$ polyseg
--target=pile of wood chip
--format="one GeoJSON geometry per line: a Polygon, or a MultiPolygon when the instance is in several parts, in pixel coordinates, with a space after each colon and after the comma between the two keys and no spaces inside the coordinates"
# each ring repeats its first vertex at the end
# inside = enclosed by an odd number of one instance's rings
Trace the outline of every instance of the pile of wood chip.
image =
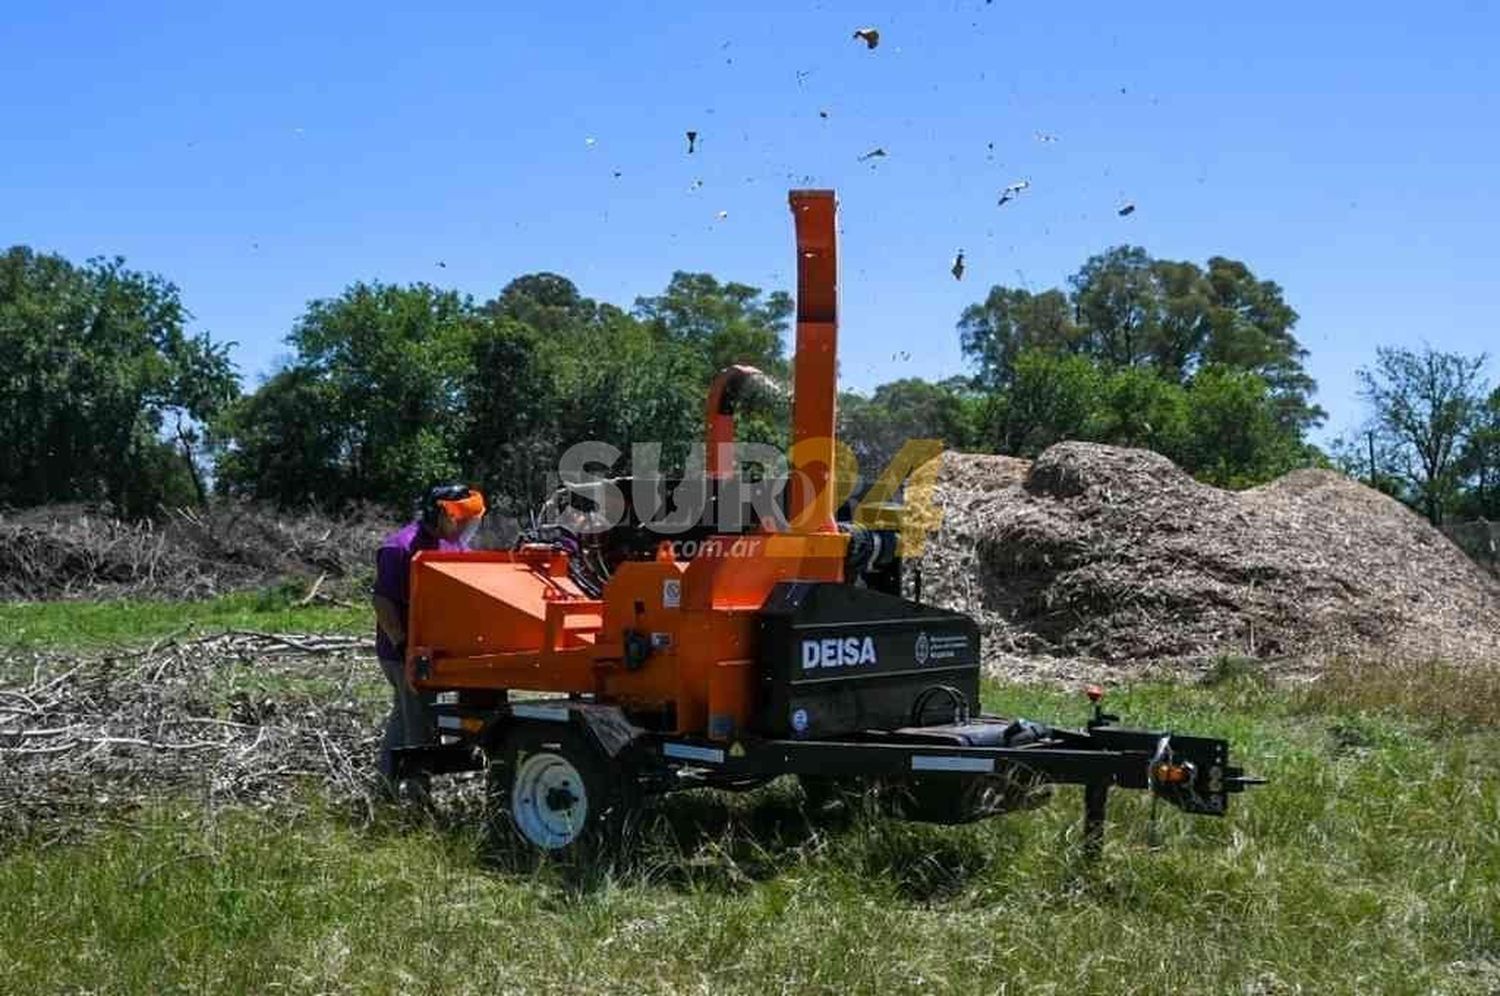
{"type": "Polygon", "coordinates": [[[1428,523],[1397,502],[1335,472],[1302,469],[1256,489],[1233,493],[1198,483],[1167,459],[1150,451],[1063,442],[1031,461],[998,456],[946,454],[936,493],[944,519],[921,556],[924,599],[976,615],[985,631],[990,664],[1008,673],[1067,675],[1111,665],[1206,663],[1219,656],[1244,656],[1304,665],[1332,658],[1421,658],[1500,663],[1500,585],[1428,523]]]}

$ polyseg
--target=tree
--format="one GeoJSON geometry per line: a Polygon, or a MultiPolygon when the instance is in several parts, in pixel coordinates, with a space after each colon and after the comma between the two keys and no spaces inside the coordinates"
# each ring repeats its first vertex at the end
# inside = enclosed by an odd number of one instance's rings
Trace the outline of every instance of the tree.
{"type": "Polygon", "coordinates": [[[1154,262],[1144,249],[1136,247],[1118,247],[1088,260],[1069,281],[1072,291],[1071,298],[1080,325],[1084,329],[1087,352],[1108,368],[1128,367],[1151,360],[1160,331],[1161,294],[1153,270],[1154,262]]]}
{"type": "Polygon", "coordinates": [[[704,438],[705,396],[710,373],[698,351],[681,343],[662,342],[656,330],[623,314],[614,321],[597,331],[597,342],[579,362],[570,363],[562,384],[563,396],[577,399],[574,417],[564,423],[563,438],[567,444],[582,440],[606,440],[628,454],[635,443],[662,443],[661,472],[681,472],[690,447],[704,438]]]}
{"type": "Polygon", "coordinates": [[[1084,356],[1059,356],[1034,348],[1020,354],[1016,361],[1013,383],[1003,395],[998,396],[991,410],[990,434],[1000,452],[1023,456],[1035,456],[1052,444],[1067,439],[1096,439],[1104,377],[1096,363],[1084,356]]]}
{"type": "Polygon", "coordinates": [[[1149,368],[1128,368],[1116,371],[1102,381],[1098,399],[1099,409],[1091,420],[1096,440],[1116,445],[1149,448],[1182,462],[1186,453],[1189,433],[1189,392],[1173,380],[1166,379],[1149,368]]]}
{"type": "Polygon", "coordinates": [[[558,425],[563,404],[558,395],[557,377],[537,330],[509,317],[493,317],[479,326],[469,345],[469,362],[459,384],[464,398],[459,461],[470,477],[482,484],[493,505],[509,504],[522,509],[535,508],[544,498],[549,473],[556,468],[559,454],[558,425]]]}
{"type": "Polygon", "coordinates": [[[1187,392],[1189,436],[1179,461],[1201,479],[1221,487],[1243,487],[1265,481],[1308,461],[1309,453],[1301,441],[1300,435],[1280,422],[1278,402],[1266,381],[1256,373],[1211,363],[1196,374],[1187,392]]]}
{"type": "Polygon", "coordinates": [[[333,415],[340,408],[332,386],[310,367],[301,366],[277,371],[256,390],[229,407],[213,426],[212,437],[222,447],[216,466],[216,484],[221,493],[270,501],[287,508],[337,503],[351,495],[344,456],[353,450],[353,428],[333,415]]]}
{"type": "Polygon", "coordinates": [[[706,368],[713,373],[735,363],[754,365],[773,375],[785,372],[783,341],[794,309],[790,296],[781,290],[766,295],[758,288],[731,281],[722,285],[710,274],[675,272],[666,290],[660,296],[637,298],[634,313],[666,341],[686,345],[699,353],[706,368]]]}
{"type": "Polygon", "coordinates": [[[907,378],[878,386],[870,397],[849,393],[840,395],[838,409],[838,438],[853,450],[865,483],[872,482],[909,440],[939,439],[946,448],[967,449],[977,444],[979,419],[981,414],[980,399],[960,377],[935,384],[918,378],[907,378]]]}
{"type": "MultiPolygon", "coordinates": [[[[218,421],[220,490],[294,504],[372,500],[399,505],[434,479],[458,479],[480,483],[498,506],[533,507],[547,494],[562,452],[574,443],[598,439],[629,454],[634,443],[663,443],[658,471],[679,472],[704,429],[704,392],[717,363],[748,360],[775,369],[782,367],[780,339],[790,312],[789,298],[703,275],[676,274],[664,295],[639,301],[640,318],[582,296],[571,281],[555,273],[519,276],[484,304],[426,285],[355,284],[337,298],[312,302],[287,339],[296,351],[291,363],[218,421]]],[[[752,416],[741,424],[747,435],[780,438],[781,430],[752,416]]],[[[616,472],[634,469],[622,460],[616,472]]]]}
{"type": "Polygon", "coordinates": [[[1441,352],[1425,346],[1420,352],[1401,348],[1378,348],[1375,366],[1358,370],[1362,396],[1370,407],[1372,429],[1396,459],[1394,470],[1404,478],[1411,490],[1411,498],[1435,525],[1441,523],[1447,509],[1457,496],[1461,481],[1456,461],[1478,426],[1486,388],[1480,375],[1487,358],[1441,352]]]}
{"type": "Polygon", "coordinates": [[[992,391],[1005,389],[1013,380],[1018,356],[1033,348],[1056,356],[1081,355],[1093,360],[1106,372],[1135,368],[1150,369],[1166,381],[1186,386],[1200,369],[1212,363],[1260,375],[1276,401],[1275,414],[1281,425],[1300,433],[1319,423],[1325,414],[1309,400],[1316,385],[1301,366],[1306,354],[1292,332],[1297,318],[1275,283],[1258,280],[1245,264],[1218,256],[1210,259],[1206,270],[1192,263],[1153,259],[1143,248],[1122,246],[1092,257],[1068,280],[1069,291],[1051,290],[1039,294],[998,286],[991,289],[984,302],[965,309],[958,324],[964,354],[976,368],[978,385],[992,391]]]}
{"type": "Polygon", "coordinates": [[[190,502],[201,496],[197,427],[235,396],[239,384],[225,344],[214,342],[207,333],[190,334],[177,288],[159,276],[129,270],[121,259],[89,261],[82,266],[17,245],[0,257],[0,351],[7,359],[0,377],[0,437],[6,441],[7,458],[0,462],[0,503],[22,505],[75,500],[108,500],[126,515],[146,515],[163,503],[190,502]],[[164,437],[169,428],[176,437],[171,443],[164,437]]]}
{"type": "Polygon", "coordinates": [[[1500,521],[1500,387],[1497,387],[1488,397],[1478,415],[1474,426],[1464,446],[1459,459],[1458,468],[1467,486],[1460,510],[1466,516],[1500,521]]]}
{"type": "Polygon", "coordinates": [[[1037,295],[1026,290],[994,286],[983,303],[972,305],[964,310],[959,325],[963,354],[978,367],[977,384],[988,390],[1000,390],[1013,382],[1017,358],[1027,350],[1036,349],[1056,355],[1077,351],[1080,347],[1081,330],[1073,321],[1071,303],[1061,290],[1050,290],[1037,295]]]}
{"type": "Polygon", "coordinates": [[[1258,280],[1244,263],[1222,257],[1210,258],[1206,279],[1211,290],[1210,331],[1203,348],[1201,362],[1254,372],[1266,382],[1276,402],[1278,422],[1301,433],[1322,423],[1327,416],[1323,409],[1309,401],[1317,386],[1302,364],[1308,354],[1292,333],[1299,315],[1285,302],[1281,288],[1273,282],[1258,280]]]}
{"type": "Polygon", "coordinates": [[[312,301],[286,341],[297,350],[293,364],[246,400],[223,425],[230,442],[219,466],[222,490],[281,500],[314,493],[312,486],[288,483],[279,472],[262,481],[259,474],[272,468],[297,469],[315,483],[318,501],[331,504],[363,499],[405,506],[413,493],[435,481],[466,477],[458,456],[464,403],[460,382],[469,364],[478,320],[467,298],[423,284],[405,286],[357,283],[338,298],[312,301]],[[286,446],[301,446],[295,454],[279,451],[286,446]],[[315,419],[315,428],[295,423],[315,419]]]}
{"type": "Polygon", "coordinates": [[[566,335],[596,321],[599,315],[599,304],[581,296],[576,286],[565,277],[549,272],[539,272],[518,277],[505,286],[498,297],[484,305],[482,310],[491,316],[509,319],[544,336],[566,335]]]}

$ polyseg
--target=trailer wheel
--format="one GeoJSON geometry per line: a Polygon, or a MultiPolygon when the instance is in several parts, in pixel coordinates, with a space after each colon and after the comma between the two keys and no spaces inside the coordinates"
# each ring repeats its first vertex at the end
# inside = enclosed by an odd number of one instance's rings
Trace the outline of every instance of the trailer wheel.
{"type": "Polygon", "coordinates": [[[536,854],[569,861],[593,861],[605,855],[618,840],[634,807],[634,793],[629,790],[624,773],[581,730],[562,726],[542,728],[524,725],[508,733],[498,753],[500,763],[491,766],[490,797],[497,824],[505,827],[525,847],[536,854]]]}

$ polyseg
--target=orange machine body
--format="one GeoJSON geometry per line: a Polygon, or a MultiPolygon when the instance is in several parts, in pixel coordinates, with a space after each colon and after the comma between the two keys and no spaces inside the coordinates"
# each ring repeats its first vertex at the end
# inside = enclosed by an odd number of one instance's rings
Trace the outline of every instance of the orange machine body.
{"type": "MultiPolygon", "coordinates": [[[[518,690],[589,695],[633,710],[662,713],[672,730],[727,739],[746,729],[758,708],[756,658],[757,615],[776,584],[786,581],[842,582],[848,539],[835,526],[833,410],[836,384],[836,209],[832,191],[798,191],[791,195],[798,245],[799,297],[788,530],[712,535],[699,544],[692,559],[675,559],[667,543],[654,560],[625,561],[613,572],[599,599],[591,598],[569,579],[568,553],[541,545],[506,551],[418,553],[412,563],[407,669],[413,684],[428,691],[518,690]]],[[[711,453],[729,438],[712,400],[706,430],[711,453]]]]}

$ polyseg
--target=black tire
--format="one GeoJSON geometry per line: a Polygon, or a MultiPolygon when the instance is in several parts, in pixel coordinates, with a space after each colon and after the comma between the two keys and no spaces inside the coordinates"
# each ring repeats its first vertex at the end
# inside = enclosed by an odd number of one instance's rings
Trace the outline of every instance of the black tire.
{"type": "Polygon", "coordinates": [[[578,867],[597,864],[617,854],[621,840],[638,806],[625,771],[611,760],[584,731],[562,724],[522,723],[508,733],[493,754],[489,774],[489,797],[492,828],[506,841],[532,857],[578,867]]]}

